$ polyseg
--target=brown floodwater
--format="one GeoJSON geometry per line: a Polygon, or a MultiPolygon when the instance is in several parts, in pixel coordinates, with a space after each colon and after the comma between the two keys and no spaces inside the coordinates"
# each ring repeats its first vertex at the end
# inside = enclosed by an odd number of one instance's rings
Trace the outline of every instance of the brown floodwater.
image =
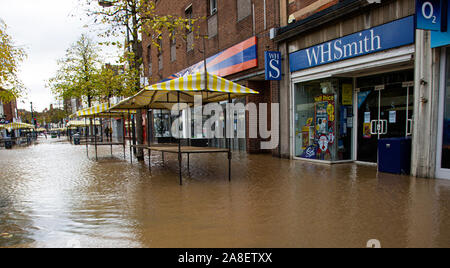
{"type": "Polygon", "coordinates": [[[99,162],[87,159],[84,146],[74,146],[62,141],[41,141],[39,145],[11,150],[0,149],[0,247],[227,247],[365,247],[369,239],[378,239],[383,247],[450,247],[450,181],[431,180],[377,173],[376,168],[351,164],[329,166],[279,159],[266,155],[234,154],[232,183],[227,180],[227,161],[225,155],[192,155],[190,173],[184,170],[184,186],[179,186],[177,172],[177,156],[168,154],[165,167],[159,154],[153,154],[153,171],[149,172],[147,163],[124,162],[121,147],[114,147],[115,158],[110,157],[109,147],[99,148],[99,162]]]}

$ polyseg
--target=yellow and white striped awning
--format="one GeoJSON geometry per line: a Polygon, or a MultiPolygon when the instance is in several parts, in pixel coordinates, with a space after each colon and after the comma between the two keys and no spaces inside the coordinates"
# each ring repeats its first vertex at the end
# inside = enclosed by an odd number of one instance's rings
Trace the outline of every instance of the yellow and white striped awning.
{"type": "Polygon", "coordinates": [[[102,104],[100,105],[88,108],[81,110],[70,116],[70,118],[92,118],[94,117],[99,118],[120,117],[121,117],[129,113],[134,114],[137,112],[134,110],[116,110],[112,111],[110,110],[110,106],[107,104],[102,104]]]}
{"type": "Polygon", "coordinates": [[[14,122],[4,125],[3,126],[4,129],[12,130],[27,129],[34,129],[34,126],[30,124],[14,122]]]}
{"type": "MultiPolygon", "coordinates": [[[[90,120],[73,120],[68,122],[67,127],[71,128],[74,127],[89,127],[90,125],[90,120]]],[[[92,124],[96,126],[100,126],[100,122],[97,120],[95,120],[95,123],[93,120],[92,124]]]]}
{"type": "Polygon", "coordinates": [[[87,117],[95,115],[106,111],[109,109],[109,105],[104,103],[97,106],[87,108],[79,111],[72,115],[71,118],[77,117],[79,118],[83,117],[87,117]]]}
{"type": "Polygon", "coordinates": [[[161,83],[150,86],[140,92],[134,96],[127,99],[112,107],[111,110],[122,109],[137,109],[141,108],[158,109],[171,109],[173,105],[178,104],[178,93],[180,93],[180,103],[194,104],[194,96],[201,96],[204,104],[224,101],[230,98],[232,99],[249,95],[259,94],[258,92],[233,82],[209,73],[198,73],[192,75],[161,83]]]}

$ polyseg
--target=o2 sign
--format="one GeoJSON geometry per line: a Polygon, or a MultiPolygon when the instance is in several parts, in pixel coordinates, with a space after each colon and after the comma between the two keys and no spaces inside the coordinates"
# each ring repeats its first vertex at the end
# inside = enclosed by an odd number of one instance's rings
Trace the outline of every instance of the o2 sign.
{"type": "Polygon", "coordinates": [[[446,31],[447,25],[447,0],[416,0],[416,7],[417,29],[420,29],[436,31],[446,31]]]}
{"type": "Polygon", "coordinates": [[[280,81],[282,78],[282,63],[281,54],[280,52],[270,51],[266,51],[265,54],[265,64],[266,76],[266,80],[275,80],[280,81]]]}

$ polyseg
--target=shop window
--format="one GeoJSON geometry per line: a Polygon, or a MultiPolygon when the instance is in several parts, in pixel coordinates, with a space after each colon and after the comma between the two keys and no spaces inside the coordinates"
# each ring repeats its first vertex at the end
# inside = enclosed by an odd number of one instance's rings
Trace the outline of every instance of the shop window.
{"type": "Polygon", "coordinates": [[[152,58],[152,49],[151,45],[148,45],[147,48],[147,55],[148,67],[148,71],[149,73],[148,72],[149,77],[151,77],[153,73],[152,58]]]}
{"type": "Polygon", "coordinates": [[[162,36],[159,36],[157,41],[158,47],[158,69],[161,70],[162,70],[164,65],[163,64],[163,43],[162,36]]]}
{"type": "Polygon", "coordinates": [[[187,52],[193,51],[194,41],[194,39],[193,26],[191,22],[193,18],[193,10],[192,3],[185,11],[185,17],[188,21],[189,19],[189,26],[190,26],[186,33],[187,48],[187,52]]]}
{"type": "Polygon", "coordinates": [[[177,59],[177,43],[176,39],[175,34],[174,32],[172,36],[170,39],[171,55],[171,62],[175,62],[177,59]]]}
{"type": "Polygon", "coordinates": [[[216,14],[213,14],[215,15],[209,17],[208,20],[208,37],[211,38],[212,38],[218,35],[218,18],[216,14]]]}
{"type": "Polygon", "coordinates": [[[352,160],[352,130],[353,126],[352,95],[353,91],[352,80],[328,79],[330,80],[320,80],[297,84],[295,86],[295,104],[294,108],[295,136],[295,157],[317,160],[332,161],[352,160]]]}
{"type": "Polygon", "coordinates": [[[250,0],[237,0],[237,18],[238,22],[246,18],[252,14],[252,1],[250,0]]]}
{"type": "Polygon", "coordinates": [[[218,8],[217,5],[217,0],[208,0],[209,8],[209,15],[211,16],[217,13],[218,8]]]}
{"type": "Polygon", "coordinates": [[[446,84],[445,93],[443,116],[443,134],[442,149],[442,153],[441,168],[446,169],[450,169],[450,50],[447,54],[447,80],[446,84]]]}
{"type": "Polygon", "coordinates": [[[176,118],[176,116],[171,116],[170,111],[164,110],[155,110],[154,115],[154,127],[155,137],[158,138],[168,138],[172,137],[171,132],[171,127],[173,122],[176,118]]]}

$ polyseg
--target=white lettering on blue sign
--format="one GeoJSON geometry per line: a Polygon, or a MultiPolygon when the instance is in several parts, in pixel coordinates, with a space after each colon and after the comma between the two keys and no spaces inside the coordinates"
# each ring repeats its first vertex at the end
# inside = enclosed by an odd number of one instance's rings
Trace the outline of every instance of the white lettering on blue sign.
{"type": "Polygon", "coordinates": [[[373,53],[414,43],[415,38],[414,23],[414,16],[410,16],[399,20],[357,33],[353,34],[302,50],[290,54],[290,66],[291,72],[297,71],[325,64],[373,53]]]}
{"type": "Polygon", "coordinates": [[[448,3],[447,4],[447,0],[416,0],[416,19],[417,29],[420,29],[436,31],[446,31],[447,24],[447,20],[445,12],[446,12],[448,3]]]}
{"type": "Polygon", "coordinates": [[[356,41],[343,45],[341,39],[314,47],[306,50],[309,64],[311,66],[317,65],[339,60],[346,58],[360,55],[365,54],[376,51],[382,49],[381,42],[381,37],[375,34],[373,30],[370,30],[370,35],[363,36],[362,32],[359,34],[360,40],[356,41]]]}
{"type": "Polygon", "coordinates": [[[281,80],[282,76],[281,65],[282,61],[280,52],[272,52],[268,51],[265,53],[266,69],[266,80],[281,80]]]}

